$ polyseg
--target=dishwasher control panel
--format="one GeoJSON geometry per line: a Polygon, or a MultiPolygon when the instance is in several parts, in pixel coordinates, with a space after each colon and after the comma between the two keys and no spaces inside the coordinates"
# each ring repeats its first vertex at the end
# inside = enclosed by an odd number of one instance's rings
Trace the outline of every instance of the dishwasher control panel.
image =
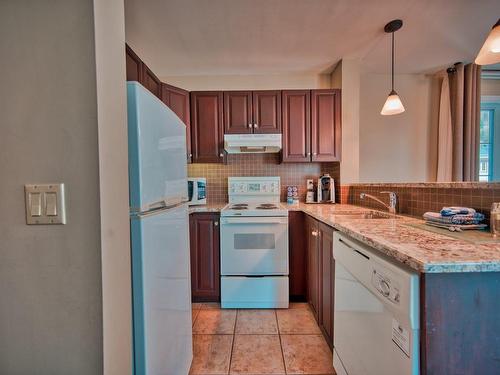
{"type": "Polygon", "coordinates": [[[386,272],[378,268],[373,267],[372,272],[372,276],[371,280],[372,284],[381,295],[393,303],[398,304],[400,303],[401,296],[400,293],[400,285],[394,280],[388,276],[386,272]]]}

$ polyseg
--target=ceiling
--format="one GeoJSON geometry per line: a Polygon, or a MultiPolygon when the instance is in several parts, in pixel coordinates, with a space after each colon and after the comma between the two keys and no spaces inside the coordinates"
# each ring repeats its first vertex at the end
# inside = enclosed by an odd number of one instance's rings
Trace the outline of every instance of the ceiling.
{"type": "Polygon", "coordinates": [[[417,73],[434,71],[458,61],[472,61],[492,26],[500,16],[500,0],[247,0],[125,0],[126,40],[158,76],[195,75],[241,75],[315,73],[328,73],[343,58],[362,58],[364,72],[388,73],[390,60],[390,37],[382,31],[384,26],[391,19],[400,18],[404,21],[403,28],[396,33],[396,73],[417,73]]]}

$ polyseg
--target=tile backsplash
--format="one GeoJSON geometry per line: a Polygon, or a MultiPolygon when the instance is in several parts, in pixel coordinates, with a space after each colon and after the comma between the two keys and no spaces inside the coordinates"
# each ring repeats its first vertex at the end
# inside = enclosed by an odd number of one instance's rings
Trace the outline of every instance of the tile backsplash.
{"type": "Polygon", "coordinates": [[[500,202],[500,183],[425,183],[405,184],[401,183],[395,184],[384,184],[359,184],[343,185],[341,188],[341,202],[351,204],[377,209],[384,210],[383,206],[376,202],[369,199],[361,200],[359,196],[361,192],[369,193],[379,198],[385,202],[389,202],[387,194],[380,194],[381,191],[395,191],[398,197],[398,213],[417,217],[421,217],[425,212],[430,211],[438,212],[443,206],[464,206],[473,208],[489,217],[489,211],[493,202],[500,202]]]}
{"type": "MultiPolygon", "coordinates": [[[[297,185],[299,188],[299,196],[301,201],[305,201],[306,189],[306,179],[310,178],[317,179],[322,173],[329,173],[334,179],[337,187],[339,184],[339,178],[340,174],[339,163],[280,163],[280,154],[268,153],[270,154],[233,154],[227,155],[227,164],[200,164],[196,163],[188,165],[188,177],[207,177],[207,199],[208,203],[216,203],[227,202],[227,177],[258,176],[279,176],[281,179],[281,200],[286,201],[286,185],[297,185]]],[[[337,199],[340,199],[339,189],[336,190],[337,199]]]]}

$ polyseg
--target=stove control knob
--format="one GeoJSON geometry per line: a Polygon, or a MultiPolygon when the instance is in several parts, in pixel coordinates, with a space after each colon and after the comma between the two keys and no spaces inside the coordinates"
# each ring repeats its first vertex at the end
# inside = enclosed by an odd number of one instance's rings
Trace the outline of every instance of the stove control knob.
{"type": "Polygon", "coordinates": [[[380,290],[382,294],[386,297],[388,297],[390,293],[390,287],[388,283],[384,280],[381,280],[379,286],[380,284],[380,290]]]}
{"type": "Polygon", "coordinates": [[[396,292],[395,296],[394,294],[394,301],[397,303],[401,302],[400,301],[400,296],[399,292],[396,292]]]}

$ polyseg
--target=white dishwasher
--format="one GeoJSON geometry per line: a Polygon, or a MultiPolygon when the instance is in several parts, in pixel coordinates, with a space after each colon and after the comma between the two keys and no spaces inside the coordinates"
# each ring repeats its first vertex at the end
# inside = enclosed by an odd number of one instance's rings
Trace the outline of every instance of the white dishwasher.
{"type": "Polygon", "coordinates": [[[334,353],[333,364],[338,375],[412,375],[419,374],[419,278],[418,274],[384,259],[367,246],[339,233],[334,233],[333,254],[335,261],[334,336],[334,353]]]}

